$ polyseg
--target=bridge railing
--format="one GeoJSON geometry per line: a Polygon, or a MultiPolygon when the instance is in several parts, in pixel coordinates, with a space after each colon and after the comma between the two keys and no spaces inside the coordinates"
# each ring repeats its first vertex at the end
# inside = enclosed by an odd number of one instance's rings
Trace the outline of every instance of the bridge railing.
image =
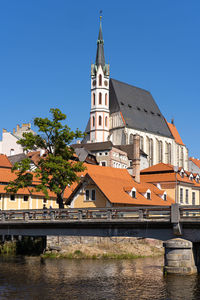
{"type": "Polygon", "coordinates": [[[67,209],[59,209],[25,210],[10,210],[0,211],[0,222],[20,222],[24,221],[27,222],[48,221],[62,221],[69,220],[67,221],[86,220],[98,220],[96,219],[105,220],[151,220],[155,219],[170,220],[170,207],[164,207],[166,208],[160,207],[127,207],[105,208],[67,209]]]}

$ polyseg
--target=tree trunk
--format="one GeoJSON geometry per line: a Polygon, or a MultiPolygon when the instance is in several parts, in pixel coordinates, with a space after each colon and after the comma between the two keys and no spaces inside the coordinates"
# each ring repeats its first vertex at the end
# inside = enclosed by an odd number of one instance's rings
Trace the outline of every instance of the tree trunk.
{"type": "Polygon", "coordinates": [[[63,209],[64,207],[63,198],[62,194],[57,194],[57,202],[59,205],[59,209],[63,209]]]}

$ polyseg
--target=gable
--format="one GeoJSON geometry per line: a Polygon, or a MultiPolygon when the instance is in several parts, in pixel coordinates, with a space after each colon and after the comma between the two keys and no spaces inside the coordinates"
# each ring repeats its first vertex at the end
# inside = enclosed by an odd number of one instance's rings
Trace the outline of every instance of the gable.
{"type": "Polygon", "coordinates": [[[150,92],[127,84],[110,78],[110,88],[109,92],[110,104],[110,114],[114,113],[118,111],[121,111],[127,127],[136,129],[168,137],[173,138],[173,137],[168,127],[166,122],[150,92]]]}

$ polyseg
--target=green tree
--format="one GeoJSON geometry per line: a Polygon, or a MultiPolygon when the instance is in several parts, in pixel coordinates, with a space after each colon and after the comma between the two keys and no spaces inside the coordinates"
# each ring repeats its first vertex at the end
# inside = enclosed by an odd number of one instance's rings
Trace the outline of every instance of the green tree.
{"type": "Polygon", "coordinates": [[[74,133],[67,125],[63,125],[62,122],[66,119],[66,115],[62,113],[59,109],[52,109],[50,111],[52,118],[34,118],[34,124],[38,129],[39,133],[35,135],[31,132],[23,134],[23,138],[17,142],[22,145],[24,151],[30,151],[38,149],[43,149],[47,155],[45,157],[41,157],[35,170],[30,172],[30,166],[31,160],[27,158],[18,163],[15,164],[12,170],[16,173],[17,177],[14,181],[10,182],[6,189],[10,193],[16,193],[21,188],[29,187],[29,192],[32,186],[31,190],[42,191],[47,199],[49,198],[48,191],[51,191],[55,193],[57,197],[57,203],[59,204],[59,208],[64,208],[63,195],[66,187],[79,180],[77,173],[83,171],[85,168],[82,162],[73,161],[74,155],[74,150],[70,145],[74,139],[80,138],[85,135],[77,129],[74,133]],[[34,186],[35,176],[38,178],[38,184],[34,186]]]}

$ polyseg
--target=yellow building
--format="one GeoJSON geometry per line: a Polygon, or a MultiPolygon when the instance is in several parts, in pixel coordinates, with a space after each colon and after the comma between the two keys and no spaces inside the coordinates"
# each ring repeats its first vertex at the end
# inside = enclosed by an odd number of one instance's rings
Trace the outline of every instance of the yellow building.
{"type": "Polygon", "coordinates": [[[65,192],[68,193],[68,199],[65,204],[72,208],[100,208],[122,206],[163,206],[170,205],[175,202],[167,195],[166,191],[160,189],[151,184],[141,183],[136,183],[135,181],[126,169],[121,169],[91,165],[86,165],[87,169],[83,173],[79,184],[74,185],[65,192]]]}
{"type": "Polygon", "coordinates": [[[0,155],[0,210],[12,210],[23,209],[21,210],[30,209],[42,209],[44,204],[48,209],[51,205],[52,208],[58,208],[58,204],[56,202],[56,196],[53,192],[49,192],[49,198],[47,201],[44,197],[44,194],[41,192],[34,191],[34,187],[29,188],[19,189],[16,194],[11,194],[7,193],[5,189],[9,182],[14,180],[17,176],[11,171],[12,165],[8,159],[6,155],[0,155]]]}

